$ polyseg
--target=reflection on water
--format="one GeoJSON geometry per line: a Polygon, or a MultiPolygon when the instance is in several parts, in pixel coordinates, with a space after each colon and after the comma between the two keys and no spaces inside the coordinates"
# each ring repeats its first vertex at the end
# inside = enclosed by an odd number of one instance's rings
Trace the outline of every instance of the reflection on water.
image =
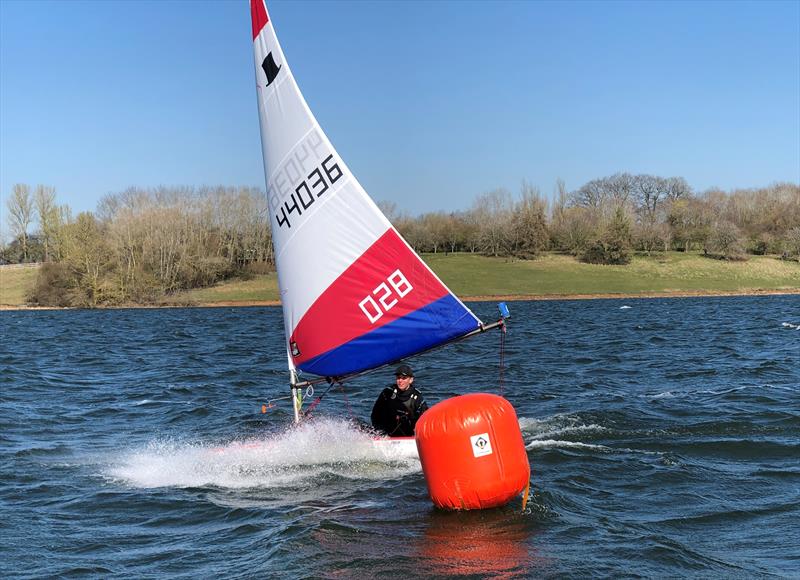
{"type": "Polygon", "coordinates": [[[411,519],[407,513],[394,519],[392,509],[395,498],[383,495],[384,505],[356,506],[339,505],[331,511],[329,507],[317,512],[319,520],[303,549],[311,557],[323,558],[329,563],[324,574],[325,578],[380,577],[406,578],[429,577],[513,578],[529,577],[536,571],[546,571],[553,563],[538,553],[536,537],[542,524],[530,511],[519,512],[519,504],[490,510],[459,512],[447,512],[433,508],[421,510],[411,519]],[[376,520],[375,515],[380,509],[386,519],[376,520]]]}
{"type": "Polygon", "coordinates": [[[518,512],[519,504],[508,507],[482,511],[454,512],[435,511],[428,520],[428,525],[415,550],[424,558],[426,571],[435,575],[463,575],[480,577],[509,578],[525,575],[545,564],[536,551],[534,537],[537,532],[535,521],[530,515],[518,512]]]}

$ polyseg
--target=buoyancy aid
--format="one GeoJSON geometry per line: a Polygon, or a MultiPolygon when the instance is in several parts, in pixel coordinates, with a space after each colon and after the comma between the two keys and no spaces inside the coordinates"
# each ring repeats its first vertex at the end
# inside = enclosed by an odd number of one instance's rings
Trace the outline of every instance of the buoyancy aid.
{"type": "Polygon", "coordinates": [[[421,393],[413,386],[404,391],[394,386],[390,386],[384,389],[376,402],[372,412],[371,418],[373,426],[389,435],[396,436],[412,436],[414,432],[414,427],[418,418],[427,408],[421,393]]]}

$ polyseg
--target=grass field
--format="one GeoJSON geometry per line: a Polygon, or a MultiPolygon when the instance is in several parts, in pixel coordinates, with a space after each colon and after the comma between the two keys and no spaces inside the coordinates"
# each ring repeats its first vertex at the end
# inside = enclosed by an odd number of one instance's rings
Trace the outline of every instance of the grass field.
{"type": "MultiPolygon", "coordinates": [[[[753,256],[746,262],[726,262],[707,258],[697,254],[673,252],[655,257],[636,257],[628,266],[606,266],[583,264],[569,256],[549,254],[532,261],[511,260],[468,254],[425,254],[424,259],[453,291],[461,297],[508,295],[540,295],[642,294],[696,292],[719,293],[752,292],[762,290],[800,290],[800,263],[783,261],[767,256],[753,256]]],[[[278,301],[277,279],[274,273],[244,282],[236,281],[185,294],[188,299],[202,303],[264,301],[278,301]]]]}
{"type": "Polygon", "coordinates": [[[637,257],[627,266],[609,266],[584,264],[569,256],[549,254],[533,261],[513,261],[467,254],[446,256],[442,254],[425,256],[426,261],[458,296],[495,295],[515,295],[638,294],[673,292],[746,292],[758,290],[788,290],[800,288],[800,263],[783,261],[767,256],[753,256],[746,262],[728,262],[712,259],[693,253],[671,252],[661,256],[637,257]]]}
{"type": "Polygon", "coordinates": [[[232,302],[254,302],[275,301],[279,300],[279,294],[276,273],[257,276],[249,280],[234,280],[212,287],[185,292],[181,296],[189,301],[199,303],[232,302]]]}
{"type": "MultiPolygon", "coordinates": [[[[751,256],[747,262],[726,262],[707,258],[695,253],[671,253],[652,257],[638,256],[628,266],[606,266],[583,264],[568,256],[548,254],[536,260],[526,261],[491,258],[470,254],[428,254],[423,257],[445,283],[460,297],[517,295],[528,296],[558,296],[602,294],[641,295],[664,293],[746,293],[760,291],[800,291],[800,263],[783,261],[770,256],[751,256]]],[[[277,276],[273,273],[248,280],[233,280],[214,287],[186,292],[174,297],[177,303],[195,303],[199,304],[265,302],[278,300],[277,276]]],[[[16,269],[0,268],[0,305],[16,306],[24,304],[24,296],[35,280],[35,269],[16,269]]]]}
{"type": "Polygon", "coordinates": [[[0,306],[14,306],[23,305],[29,291],[33,288],[38,270],[38,266],[18,267],[0,266],[0,306]]]}

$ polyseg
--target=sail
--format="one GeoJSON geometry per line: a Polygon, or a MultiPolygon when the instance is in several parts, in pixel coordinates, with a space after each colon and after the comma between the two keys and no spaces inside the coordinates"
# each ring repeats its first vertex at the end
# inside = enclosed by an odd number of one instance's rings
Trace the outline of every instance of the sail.
{"type": "Polygon", "coordinates": [[[429,349],[480,328],[481,323],[416,254],[376,206],[328,140],[302,96],[279,45],[263,0],[251,0],[251,11],[260,126],[269,211],[290,368],[322,376],[340,377],[386,364],[429,349]]]}

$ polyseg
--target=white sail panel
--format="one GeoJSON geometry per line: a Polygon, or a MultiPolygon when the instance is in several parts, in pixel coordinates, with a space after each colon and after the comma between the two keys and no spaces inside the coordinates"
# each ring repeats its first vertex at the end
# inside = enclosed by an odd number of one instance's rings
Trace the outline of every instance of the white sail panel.
{"type": "Polygon", "coordinates": [[[299,369],[321,375],[339,376],[377,366],[421,351],[471,331],[481,322],[450,292],[396,232],[339,157],[309,109],[289,69],[262,0],[251,0],[255,62],[263,151],[271,224],[290,361],[299,369]]]}
{"type": "Polygon", "coordinates": [[[325,201],[324,220],[321,227],[315,228],[313,236],[298,235],[292,242],[289,250],[275,251],[276,264],[280,277],[281,297],[283,304],[291,304],[291,309],[283,309],[287,328],[293,331],[302,316],[331,284],[390,227],[375,220],[365,221],[358,216],[371,209],[370,201],[351,189],[325,201]],[[309,272],[326,272],[327,276],[309,276],[309,272]],[[325,224],[337,224],[332,227],[325,224]]]}
{"type": "Polygon", "coordinates": [[[390,226],[338,156],[308,107],[285,60],[271,23],[267,21],[254,43],[261,132],[272,232],[287,336],[319,295],[390,226]],[[274,78],[268,79],[264,66],[276,73],[274,78]],[[329,208],[321,212],[323,206],[331,204],[329,208]]]}

